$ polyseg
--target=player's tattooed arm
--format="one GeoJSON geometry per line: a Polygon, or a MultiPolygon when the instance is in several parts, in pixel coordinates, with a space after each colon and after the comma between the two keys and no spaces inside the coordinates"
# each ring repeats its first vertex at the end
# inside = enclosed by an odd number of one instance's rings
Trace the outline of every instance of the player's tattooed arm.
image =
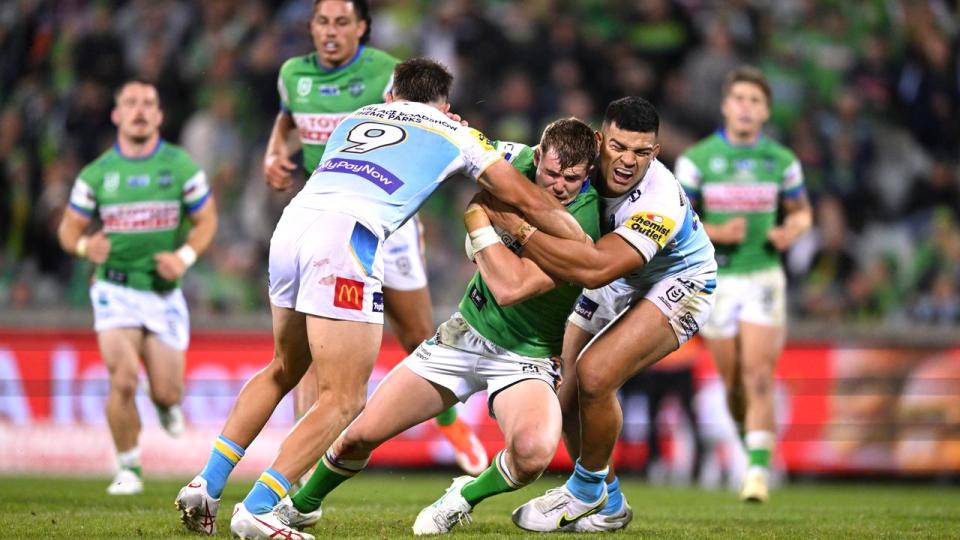
{"type": "Polygon", "coordinates": [[[783,207],[785,216],[782,224],[769,230],[767,236],[768,240],[780,251],[785,251],[800,237],[812,227],[813,221],[812,209],[807,194],[802,192],[797,196],[783,200],[783,207]]]}

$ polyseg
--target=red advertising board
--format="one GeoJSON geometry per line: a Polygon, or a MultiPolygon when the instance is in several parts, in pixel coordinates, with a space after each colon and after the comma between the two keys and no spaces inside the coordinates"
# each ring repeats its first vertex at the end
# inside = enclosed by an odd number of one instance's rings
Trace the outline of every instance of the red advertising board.
{"type": "MultiPolygon", "coordinates": [[[[960,470],[960,443],[955,434],[960,422],[960,351],[840,348],[828,344],[813,346],[789,346],[778,364],[776,394],[779,426],[778,466],[792,472],[919,472],[960,470]]],[[[114,467],[111,444],[104,417],[107,378],[92,331],[0,330],[0,472],[105,473],[114,467]]],[[[272,357],[272,339],[267,332],[225,332],[195,331],[187,357],[185,407],[188,431],[179,439],[170,439],[157,426],[156,415],[145,392],[137,401],[145,425],[142,440],[144,468],[155,473],[191,474],[201,467],[242,383],[272,357]]],[[[683,414],[678,400],[671,397],[657,415],[662,460],[674,467],[691,467],[693,438],[701,441],[701,460],[723,467],[739,468],[736,430],[725,411],[723,389],[706,351],[695,343],[675,354],[681,361],[665,361],[658,370],[691,369],[694,382],[692,408],[697,418],[692,424],[683,414]]],[[[453,465],[453,455],[429,421],[402,434],[375,452],[372,465],[407,466],[453,465]]],[[[615,461],[622,470],[640,468],[646,459],[649,403],[636,385],[628,385],[622,396],[625,421],[622,439],[616,450],[615,461]]],[[[273,416],[261,438],[249,449],[240,470],[254,474],[267,465],[294,418],[289,397],[273,416]]],[[[481,393],[460,406],[460,415],[474,426],[491,455],[504,446],[496,423],[487,416],[486,396],[481,393]]],[[[371,391],[404,354],[396,341],[386,338],[370,383],[371,391]]],[[[562,468],[571,464],[564,451],[559,451],[553,465],[562,468]]]]}

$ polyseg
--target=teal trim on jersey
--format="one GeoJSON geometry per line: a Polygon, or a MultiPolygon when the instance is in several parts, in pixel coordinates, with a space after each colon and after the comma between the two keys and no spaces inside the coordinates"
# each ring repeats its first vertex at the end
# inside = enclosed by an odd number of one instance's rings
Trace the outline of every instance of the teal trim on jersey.
{"type": "Polygon", "coordinates": [[[370,231],[360,223],[356,223],[350,239],[350,245],[355,257],[362,267],[368,277],[373,275],[373,266],[377,249],[379,245],[379,239],[370,231]]]}
{"type": "Polygon", "coordinates": [[[361,44],[351,59],[343,65],[331,68],[326,68],[320,64],[318,55],[313,57],[315,66],[321,71],[325,73],[334,73],[340,70],[346,69],[357,61],[363,53],[365,46],[361,44]]]}

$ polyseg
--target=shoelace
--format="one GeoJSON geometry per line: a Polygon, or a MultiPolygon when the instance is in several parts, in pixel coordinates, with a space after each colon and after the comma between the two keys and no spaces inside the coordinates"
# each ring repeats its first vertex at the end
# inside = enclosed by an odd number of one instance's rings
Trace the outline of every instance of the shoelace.
{"type": "Polygon", "coordinates": [[[568,498],[565,492],[559,487],[557,488],[553,488],[547,491],[546,494],[536,501],[535,505],[540,512],[545,513],[558,509],[566,503],[568,498]]]}

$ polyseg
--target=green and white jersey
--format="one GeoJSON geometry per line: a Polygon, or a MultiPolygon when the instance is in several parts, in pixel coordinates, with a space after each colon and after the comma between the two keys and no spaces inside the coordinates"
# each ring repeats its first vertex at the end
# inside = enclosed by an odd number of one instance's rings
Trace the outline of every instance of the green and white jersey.
{"type": "Polygon", "coordinates": [[[778,208],[781,200],[800,196],[804,193],[803,174],[799,161],[790,149],[762,135],[754,145],[738,146],[729,142],[721,129],[689,149],[677,159],[674,174],[699,210],[702,221],[708,224],[722,224],[734,217],[741,216],[747,219],[746,239],[739,245],[715,244],[719,273],[738,274],[780,266],[780,254],[767,239],[767,232],[776,225],[778,208]]]}
{"type": "Polygon", "coordinates": [[[342,66],[328,70],[320,65],[316,52],[291,58],[284,63],[280,70],[278,84],[282,110],[292,115],[303,147],[304,167],[308,178],[319,164],[329,137],[339,123],[351,113],[364,106],[383,102],[392,85],[393,68],[400,60],[376,48],[361,46],[351,60],[342,66]]]}
{"type": "Polygon", "coordinates": [[[211,195],[206,176],[184,150],[161,139],[152,153],[144,158],[128,158],[122,155],[118,146],[114,146],[81,170],[70,195],[70,207],[88,217],[99,217],[103,225],[103,231],[112,243],[107,261],[96,269],[96,278],[140,290],[163,292],[179,287],[179,282],[164,280],[156,272],[155,253],[177,250],[185,236],[184,216],[199,209],[211,195]]]}
{"type": "MultiPolygon", "coordinates": [[[[526,357],[545,358],[560,354],[565,322],[582,290],[579,286],[565,283],[542,295],[531,298],[515,305],[506,307],[499,305],[478,271],[471,280],[459,305],[459,309],[465,320],[481,335],[492,342],[512,352],[526,357]]],[[[599,200],[596,190],[586,181],[582,190],[567,208],[587,234],[595,240],[600,236],[599,211],[599,200]]],[[[533,152],[529,147],[515,143],[496,143],[497,149],[527,178],[534,182],[536,169],[533,164],[533,152]]]]}

